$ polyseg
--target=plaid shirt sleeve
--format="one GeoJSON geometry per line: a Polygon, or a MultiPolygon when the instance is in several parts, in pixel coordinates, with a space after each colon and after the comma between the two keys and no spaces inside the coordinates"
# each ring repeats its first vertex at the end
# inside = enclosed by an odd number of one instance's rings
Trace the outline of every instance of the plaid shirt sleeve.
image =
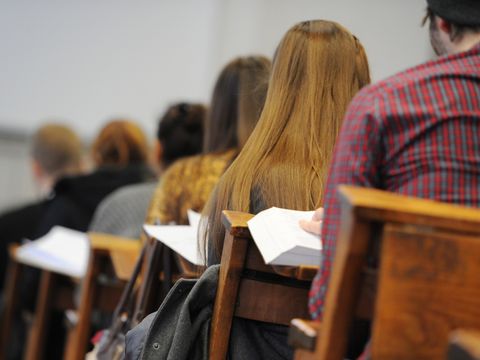
{"type": "Polygon", "coordinates": [[[321,319],[331,268],[335,252],[336,242],[340,219],[340,206],[337,191],[338,184],[348,184],[366,187],[379,187],[379,180],[381,176],[381,162],[383,151],[380,124],[374,110],[380,107],[378,99],[374,99],[365,89],[355,97],[347,111],[335,150],[331,165],[326,189],[324,206],[325,210],[322,231],[322,263],[320,269],[313,282],[310,294],[309,309],[313,319],[321,319]]]}

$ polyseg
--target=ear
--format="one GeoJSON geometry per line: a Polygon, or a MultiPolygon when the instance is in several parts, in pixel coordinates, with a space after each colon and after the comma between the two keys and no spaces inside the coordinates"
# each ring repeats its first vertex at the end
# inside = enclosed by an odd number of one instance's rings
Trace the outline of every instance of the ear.
{"type": "Polygon", "coordinates": [[[435,16],[435,21],[437,21],[437,25],[439,29],[443,32],[450,34],[452,27],[451,29],[451,24],[447,21],[437,16],[436,18],[435,16]]]}
{"type": "Polygon", "coordinates": [[[42,179],[44,175],[44,171],[39,162],[33,159],[31,162],[31,169],[34,177],[37,182],[41,179],[42,179]]]}
{"type": "Polygon", "coordinates": [[[155,161],[159,164],[161,165],[162,164],[163,154],[164,151],[163,146],[159,140],[155,140],[154,149],[154,153],[155,161]]]}

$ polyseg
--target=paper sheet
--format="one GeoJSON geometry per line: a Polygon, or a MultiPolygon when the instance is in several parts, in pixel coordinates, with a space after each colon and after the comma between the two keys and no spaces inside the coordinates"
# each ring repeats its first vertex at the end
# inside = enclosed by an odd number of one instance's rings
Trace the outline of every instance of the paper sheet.
{"type": "Polygon", "coordinates": [[[273,207],[259,213],[255,217],[248,221],[248,225],[250,232],[266,263],[270,264],[294,266],[301,265],[318,265],[320,261],[321,242],[318,236],[307,232],[300,228],[299,223],[300,219],[310,220],[315,212],[311,211],[298,211],[273,207]]]}
{"type": "Polygon", "coordinates": [[[55,226],[50,232],[40,239],[26,243],[18,248],[15,256],[17,261],[32,266],[74,277],[81,278],[85,275],[88,263],[89,251],[89,243],[87,235],[85,233],[58,226],[55,226]]]}
{"type": "Polygon", "coordinates": [[[196,265],[204,265],[203,258],[198,250],[197,237],[197,227],[186,225],[144,225],[144,229],[148,235],[158,240],[179,254],[190,262],[196,265]]]}

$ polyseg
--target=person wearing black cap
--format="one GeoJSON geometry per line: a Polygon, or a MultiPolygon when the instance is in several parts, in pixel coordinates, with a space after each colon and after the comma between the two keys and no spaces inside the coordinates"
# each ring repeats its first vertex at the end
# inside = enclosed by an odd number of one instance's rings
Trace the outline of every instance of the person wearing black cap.
{"type": "Polygon", "coordinates": [[[444,55],[467,51],[480,42],[480,8],[478,0],[428,0],[427,14],[424,19],[424,25],[429,19],[430,23],[430,37],[432,46],[437,55],[444,55]]]}
{"type": "Polygon", "coordinates": [[[321,319],[327,288],[336,247],[336,242],[340,221],[340,204],[336,188],[340,184],[347,184],[363,187],[376,188],[396,193],[473,207],[480,207],[480,0],[428,0],[426,21],[430,21],[430,34],[431,42],[439,58],[414,67],[361,90],[349,105],[337,143],[330,169],[325,195],[323,215],[320,209],[312,221],[300,224],[305,230],[320,234],[323,248],[323,263],[312,285],[310,301],[310,311],[313,318],[321,319]]]}

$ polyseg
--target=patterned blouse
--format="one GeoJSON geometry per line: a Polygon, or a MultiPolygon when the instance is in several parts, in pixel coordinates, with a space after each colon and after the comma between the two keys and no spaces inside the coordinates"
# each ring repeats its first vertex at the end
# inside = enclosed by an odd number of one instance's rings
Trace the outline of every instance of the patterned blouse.
{"type": "Polygon", "coordinates": [[[188,224],[187,210],[192,209],[197,212],[201,212],[216,184],[226,169],[234,159],[238,151],[233,149],[222,153],[199,155],[179,160],[172,165],[162,176],[155,190],[147,216],[147,223],[153,223],[158,220],[163,224],[175,223],[176,224],[188,224]]]}

